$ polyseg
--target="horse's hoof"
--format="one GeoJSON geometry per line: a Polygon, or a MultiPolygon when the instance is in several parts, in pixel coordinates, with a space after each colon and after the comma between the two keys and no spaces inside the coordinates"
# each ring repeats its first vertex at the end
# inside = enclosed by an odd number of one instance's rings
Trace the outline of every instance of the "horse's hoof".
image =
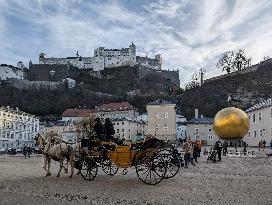
{"type": "Polygon", "coordinates": [[[61,176],[59,175],[55,176],[59,178],[61,176]]]}
{"type": "Polygon", "coordinates": [[[51,176],[51,173],[47,173],[46,176],[51,176]]]}

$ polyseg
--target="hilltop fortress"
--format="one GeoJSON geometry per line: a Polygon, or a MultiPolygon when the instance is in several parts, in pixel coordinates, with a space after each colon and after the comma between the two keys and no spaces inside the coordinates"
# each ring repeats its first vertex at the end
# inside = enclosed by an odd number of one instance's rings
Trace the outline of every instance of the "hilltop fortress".
{"type": "Polygon", "coordinates": [[[103,47],[100,47],[94,50],[94,57],[85,57],[79,56],[78,51],[75,57],[59,58],[47,58],[45,53],[39,53],[39,64],[60,65],[65,65],[69,64],[80,69],[89,69],[93,71],[100,71],[106,68],[118,67],[123,66],[129,66],[140,65],[149,68],[157,70],[162,70],[162,59],[160,54],[155,55],[155,59],[148,58],[147,56],[145,57],[136,56],[136,46],[132,43],[128,48],[114,49],[107,49],[103,47]]]}

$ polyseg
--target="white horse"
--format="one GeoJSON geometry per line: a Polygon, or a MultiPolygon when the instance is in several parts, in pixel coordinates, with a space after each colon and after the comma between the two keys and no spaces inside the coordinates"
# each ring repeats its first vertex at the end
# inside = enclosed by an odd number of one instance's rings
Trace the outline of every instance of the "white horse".
{"type": "MultiPolygon", "coordinates": [[[[60,165],[59,171],[58,172],[57,177],[59,177],[62,169],[64,167],[63,164],[64,160],[67,159],[67,165],[69,161],[70,162],[71,168],[71,175],[68,177],[72,177],[73,176],[75,160],[75,153],[72,146],[65,143],[54,144],[52,143],[47,143],[44,137],[42,137],[39,133],[38,136],[34,139],[36,140],[36,144],[39,145],[43,147],[44,161],[44,168],[47,172],[46,176],[50,176],[51,175],[50,171],[51,159],[56,160],[54,161],[59,161],[60,165]],[[47,166],[47,171],[46,168],[46,164],[47,166]]],[[[67,167],[68,169],[68,164],[67,167]]]]}

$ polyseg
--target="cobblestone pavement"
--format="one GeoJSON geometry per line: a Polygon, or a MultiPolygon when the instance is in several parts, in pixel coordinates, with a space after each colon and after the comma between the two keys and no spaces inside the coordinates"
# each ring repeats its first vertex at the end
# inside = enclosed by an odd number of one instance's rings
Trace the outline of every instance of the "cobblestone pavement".
{"type": "Polygon", "coordinates": [[[125,177],[120,170],[116,176],[107,176],[100,171],[94,181],[89,182],[83,180],[79,175],[68,179],[68,174],[62,173],[60,178],[56,177],[58,167],[58,163],[54,162],[52,166],[52,176],[45,178],[45,172],[42,168],[42,164],[43,160],[41,156],[37,156],[27,159],[17,156],[0,155],[0,205],[19,204],[35,205],[50,204],[114,204],[178,204],[243,204],[247,205],[266,204],[272,204],[272,157],[224,157],[222,162],[214,163],[207,163],[206,158],[202,157],[194,168],[192,165],[188,169],[182,168],[176,177],[172,179],[164,180],[159,184],[155,186],[149,186],[142,183],[137,177],[134,169],[130,169],[125,177]]]}

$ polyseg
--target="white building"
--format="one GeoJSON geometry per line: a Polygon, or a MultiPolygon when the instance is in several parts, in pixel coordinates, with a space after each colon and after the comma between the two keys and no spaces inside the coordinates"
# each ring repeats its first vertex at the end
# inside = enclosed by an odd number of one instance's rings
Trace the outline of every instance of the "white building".
{"type": "Polygon", "coordinates": [[[195,141],[197,140],[201,140],[202,144],[207,145],[214,145],[217,140],[219,139],[217,135],[215,133],[213,129],[213,119],[204,117],[201,114],[200,118],[198,114],[198,109],[196,109],[195,112],[195,118],[191,119],[192,120],[187,121],[186,126],[186,134],[187,140],[195,141]]]}
{"type": "Polygon", "coordinates": [[[121,118],[115,118],[111,119],[112,122],[114,127],[115,133],[114,137],[116,137],[122,139],[124,138],[126,140],[133,140],[137,137],[135,136],[144,136],[146,133],[146,123],[142,121],[133,120],[133,119],[127,117],[123,117],[121,118]]]}
{"type": "Polygon", "coordinates": [[[39,119],[34,116],[18,110],[19,109],[13,109],[9,107],[0,107],[0,148],[6,149],[7,148],[21,148],[25,146],[30,147],[34,147],[35,145],[35,141],[34,139],[37,135],[39,131],[39,119]]]}
{"type": "Polygon", "coordinates": [[[120,118],[125,117],[132,118],[136,118],[139,114],[136,108],[135,108],[130,104],[127,102],[122,102],[120,103],[114,103],[104,104],[95,107],[95,115],[100,118],[106,119],[107,118],[120,118]]]}
{"type": "Polygon", "coordinates": [[[269,146],[270,142],[272,139],[272,98],[271,98],[257,104],[250,108],[246,110],[246,114],[247,113],[250,120],[250,126],[248,134],[242,139],[250,146],[258,146],[258,144],[262,139],[262,141],[266,140],[266,145],[269,146]]]}
{"type": "Polygon", "coordinates": [[[94,50],[94,57],[82,57],[77,54],[76,57],[58,58],[47,58],[45,53],[40,53],[39,58],[39,64],[66,64],[64,65],[70,64],[76,67],[83,69],[92,69],[93,71],[97,71],[104,70],[104,68],[108,68],[122,66],[133,66],[137,64],[150,68],[158,70],[161,70],[162,60],[160,54],[156,54],[155,59],[146,58],[137,56],[138,61],[136,58],[136,46],[132,43],[128,48],[116,49],[107,49],[103,47],[100,47],[94,50]]]}
{"type": "MultiPolygon", "coordinates": [[[[0,67],[0,82],[1,80],[14,79],[20,79],[20,80],[24,79],[24,72],[22,68],[23,67],[18,68],[11,65],[3,64],[1,64],[0,67]]],[[[20,67],[22,65],[18,63],[20,67]]]]}

